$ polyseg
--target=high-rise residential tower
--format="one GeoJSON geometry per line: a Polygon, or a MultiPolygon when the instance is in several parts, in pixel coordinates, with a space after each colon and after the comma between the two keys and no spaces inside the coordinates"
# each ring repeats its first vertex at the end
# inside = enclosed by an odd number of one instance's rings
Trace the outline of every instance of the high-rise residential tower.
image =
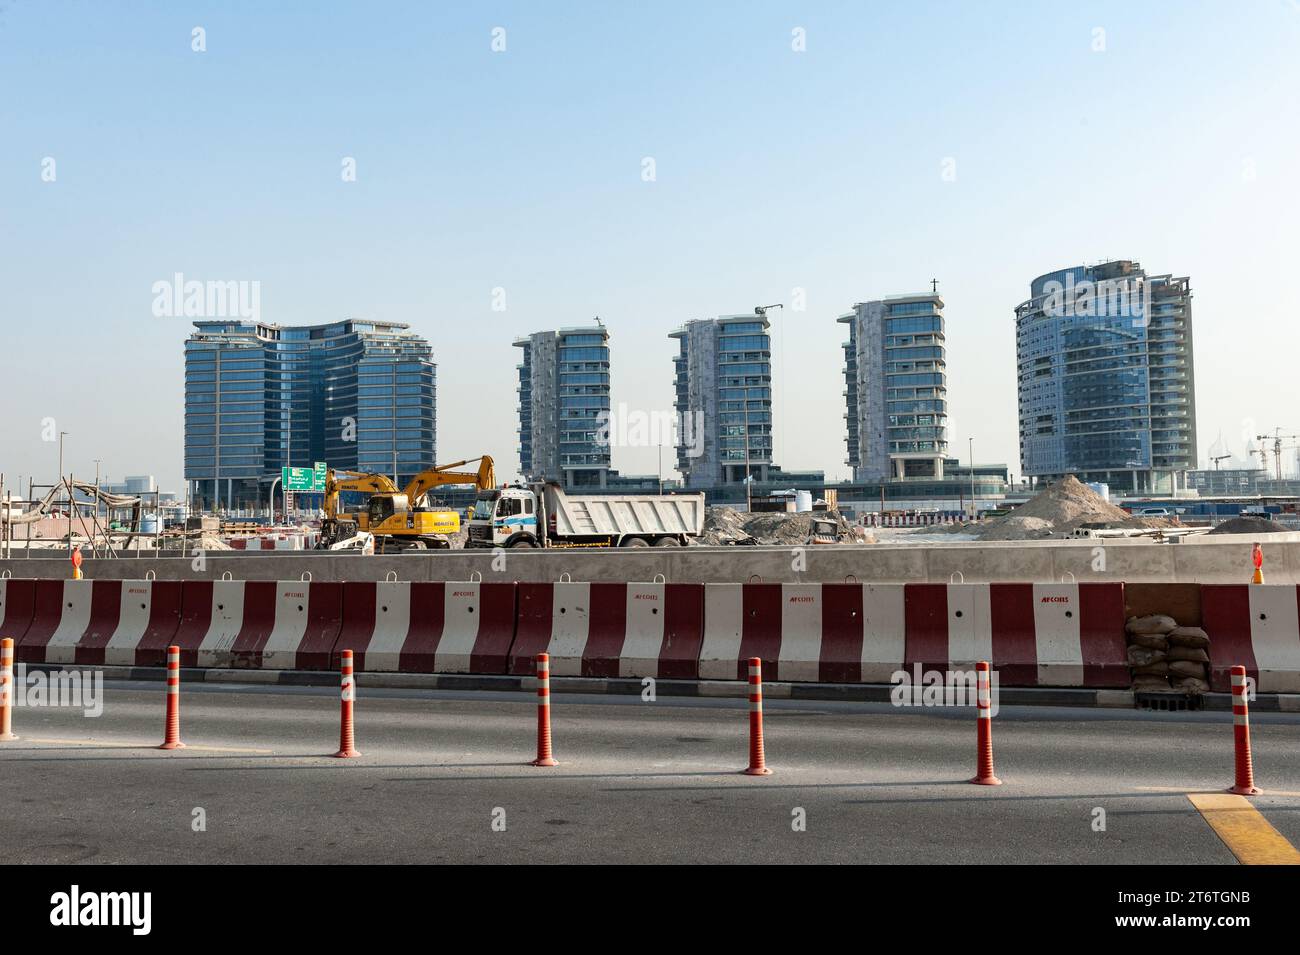
{"type": "Polygon", "coordinates": [[[1031,284],[1031,298],[1016,308],[1016,328],[1021,466],[1023,474],[1048,481],[1065,474],[1127,490],[1170,493],[1182,485],[1180,474],[1197,466],[1190,279],[1169,274],[1148,276],[1136,261],[1116,260],[1093,266],[1077,266],[1039,276],[1031,284]]]}
{"type": "Polygon", "coordinates": [[[676,397],[675,406],[680,424],[677,463],[688,487],[711,487],[744,482],[747,476],[760,483],[767,480],[773,464],[771,345],[768,320],[762,315],[734,315],[690,321],[669,335],[679,341],[679,354],[674,357],[676,397]]]}
{"type": "Polygon", "coordinates": [[[520,470],[529,480],[555,480],[567,487],[605,487],[611,464],[610,444],[605,436],[610,405],[610,361],[607,328],[599,325],[539,332],[513,342],[524,352],[518,368],[520,470]]]}
{"type": "Polygon", "coordinates": [[[853,479],[859,482],[912,478],[942,478],[948,452],[945,330],[942,299],[937,293],[895,296],[859,304],[837,320],[849,326],[849,340],[844,342],[848,463],[853,467],[853,479]]]}
{"type": "Polygon", "coordinates": [[[271,485],[284,466],[311,468],[318,461],[333,468],[395,474],[399,485],[436,461],[436,369],[429,344],[401,323],[353,320],[310,326],[291,326],[231,320],[198,320],[185,346],[185,473],[195,508],[257,508],[266,503],[271,485]]]}

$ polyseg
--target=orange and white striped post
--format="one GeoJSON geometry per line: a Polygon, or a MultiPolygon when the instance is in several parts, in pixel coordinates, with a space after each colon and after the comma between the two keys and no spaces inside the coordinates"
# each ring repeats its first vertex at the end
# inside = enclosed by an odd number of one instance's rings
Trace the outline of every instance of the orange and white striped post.
{"type": "Polygon", "coordinates": [[[995,775],[994,768],[991,735],[991,709],[990,664],[986,661],[979,661],[976,666],[977,686],[977,774],[968,782],[983,785],[1001,785],[1002,781],[995,775]]]}
{"type": "Polygon", "coordinates": [[[167,651],[166,696],[165,739],[159,748],[165,750],[184,748],[185,744],[181,742],[179,732],[180,648],[172,644],[167,651]]]}
{"type": "Polygon", "coordinates": [[[3,638],[0,642],[0,741],[11,741],[18,738],[12,733],[12,710],[14,698],[14,679],[13,674],[14,642],[13,638],[3,638]]]}
{"type": "Polygon", "coordinates": [[[1253,774],[1253,763],[1249,730],[1246,676],[1246,667],[1238,665],[1230,668],[1234,730],[1235,770],[1235,785],[1228,791],[1241,795],[1255,795],[1262,791],[1255,786],[1253,774]]]}
{"type": "Polygon", "coordinates": [[[536,657],[537,695],[537,755],[530,765],[545,767],[550,767],[558,765],[557,761],[553,758],[550,710],[549,657],[548,653],[539,653],[536,657]]]}
{"type": "Polygon", "coordinates": [[[754,657],[749,660],[748,676],[749,690],[749,727],[750,731],[749,758],[749,765],[743,772],[747,775],[770,775],[772,771],[766,766],[763,729],[761,657],[754,657]]]}
{"type": "Polygon", "coordinates": [[[339,750],[333,755],[337,758],[353,758],[363,755],[355,748],[354,717],[355,685],[353,651],[349,649],[341,650],[341,722],[339,750]]]}

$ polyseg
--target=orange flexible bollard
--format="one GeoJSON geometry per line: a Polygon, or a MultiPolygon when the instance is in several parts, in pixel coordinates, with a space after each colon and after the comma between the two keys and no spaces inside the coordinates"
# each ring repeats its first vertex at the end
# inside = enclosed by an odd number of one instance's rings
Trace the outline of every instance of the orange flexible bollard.
{"type": "Polygon", "coordinates": [[[763,727],[761,658],[755,657],[749,660],[749,706],[750,750],[749,765],[743,772],[747,775],[770,775],[772,771],[766,766],[763,727]]]}
{"type": "Polygon", "coordinates": [[[179,726],[179,693],[180,681],[179,646],[173,645],[168,647],[167,654],[165,740],[158,748],[165,750],[184,748],[185,744],[180,741],[179,726]]]}
{"type": "Polygon", "coordinates": [[[341,651],[341,721],[339,750],[333,755],[337,758],[354,758],[362,755],[355,747],[354,718],[355,685],[353,655],[353,651],[349,649],[341,651]]]}
{"type": "Polygon", "coordinates": [[[1253,774],[1253,763],[1249,730],[1248,711],[1248,704],[1245,667],[1241,665],[1230,668],[1234,730],[1235,774],[1235,785],[1228,791],[1241,795],[1255,795],[1262,791],[1255,786],[1253,774]]]}
{"type": "Polygon", "coordinates": [[[11,741],[19,738],[12,733],[12,709],[14,697],[14,679],[13,675],[14,643],[13,638],[3,638],[0,642],[0,741],[11,741]]]}
{"type": "Polygon", "coordinates": [[[977,680],[977,774],[969,782],[982,785],[1001,785],[1002,781],[995,775],[994,768],[991,735],[991,710],[990,665],[987,661],[979,661],[976,668],[977,680]]]}
{"type": "Polygon", "coordinates": [[[550,711],[549,654],[541,653],[536,656],[537,690],[538,707],[537,716],[537,755],[530,765],[548,767],[559,765],[553,757],[550,711]]]}

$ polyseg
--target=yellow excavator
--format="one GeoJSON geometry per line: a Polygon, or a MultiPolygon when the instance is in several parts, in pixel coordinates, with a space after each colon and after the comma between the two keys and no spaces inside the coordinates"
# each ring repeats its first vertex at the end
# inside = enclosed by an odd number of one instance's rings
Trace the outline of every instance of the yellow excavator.
{"type": "Polygon", "coordinates": [[[484,455],[425,470],[414,476],[401,491],[386,474],[331,470],[327,471],[324,501],[324,517],[319,547],[328,548],[365,532],[374,536],[377,551],[446,549],[460,529],[460,516],[454,509],[426,505],[426,495],[435,487],[471,483],[480,491],[493,489],[496,484],[493,458],[484,455]],[[369,492],[370,497],[364,510],[354,513],[340,511],[340,493],[347,491],[369,492]],[[459,472],[451,470],[476,461],[480,463],[476,472],[459,472]]]}

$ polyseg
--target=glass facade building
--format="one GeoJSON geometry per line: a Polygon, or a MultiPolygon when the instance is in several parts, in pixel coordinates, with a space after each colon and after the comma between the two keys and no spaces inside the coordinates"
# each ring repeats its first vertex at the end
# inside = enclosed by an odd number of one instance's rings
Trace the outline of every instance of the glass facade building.
{"type": "Polygon", "coordinates": [[[1022,473],[1049,481],[1066,474],[1133,492],[1173,492],[1197,462],[1190,281],[1186,277],[1148,276],[1136,261],[1118,260],[1095,266],[1079,266],[1042,275],[1031,283],[1031,298],[1016,308],[1019,423],[1022,473]]]}
{"type": "Polygon", "coordinates": [[[195,509],[258,509],[267,504],[271,484],[285,466],[310,467],[321,461],[335,468],[397,475],[399,486],[416,473],[434,465],[436,458],[436,369],[429,344],[400,323],[351,320],[309,327],[215,320],[198,322],[185,347],[185,475],[195,509]]]}
{"type": "Polygon", "coordinates": [[[611,448],[607,435],[610,410],[610,359],[607,328],[599,325],[540,332],[513,342],[524,354],[518,367],[519,423],[519,451],[521,471],[529,480],[555,480],[567,487],[607,487],[611,465],[611,448]]]}
{"type": "Polygon", "coordinates": [[[677,450],[677,464],[688,487],[710,487],[744,482],[747,475],[760,482],[765,482],[773,468],[772,359],[768,319],[754,315],[736,315],[691,321],[669,335],[680,343],[674,360],[676,402],[680,438],[677,450]]]}
{"type": "Polygon", "coordinates": [[[948,451],[945,323],[942,298],[936,294],[896,296],[859,304],[837,320],[849,326],[849,341],[843,342],[848,460],[856,482],[917,478],[942,479],[948,451]]]}

